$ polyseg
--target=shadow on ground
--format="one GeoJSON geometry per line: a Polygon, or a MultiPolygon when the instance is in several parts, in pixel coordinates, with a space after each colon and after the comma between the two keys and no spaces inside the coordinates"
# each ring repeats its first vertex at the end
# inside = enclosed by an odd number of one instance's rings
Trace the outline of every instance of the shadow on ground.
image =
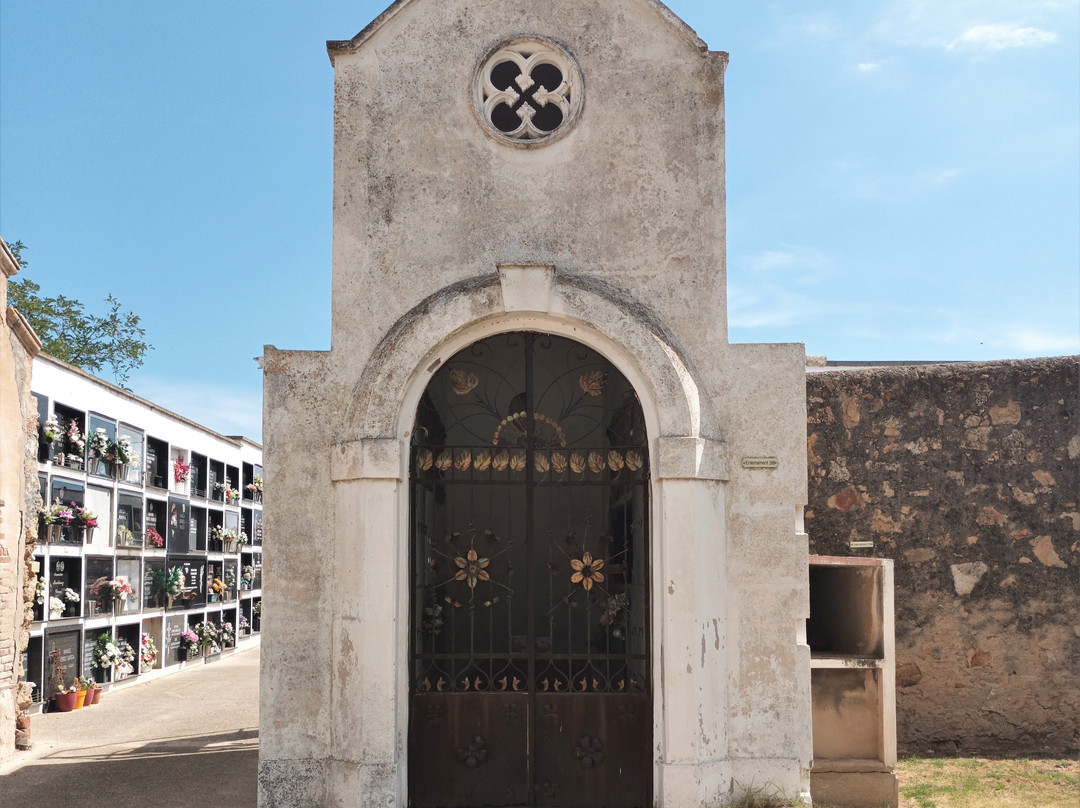
{"type": "Polygon", "coordinates": [[[81,808],[115,808],[122,805],[197,805],[203,808],[256,808],[257,797],[258,730],[242,730],[236,732],[172,738],[131,746],[85,747],[61,750],[48,754],[6,775],[0,788],[0,806],[69,806],[81,808]]]}

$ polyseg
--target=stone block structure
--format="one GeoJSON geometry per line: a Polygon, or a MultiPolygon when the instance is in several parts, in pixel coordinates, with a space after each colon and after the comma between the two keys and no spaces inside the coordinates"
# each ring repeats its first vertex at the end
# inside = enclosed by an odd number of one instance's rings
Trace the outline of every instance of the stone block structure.
{"type": "Polygon", "coordinates": [[[22,675],[21,655],[26,646],[32,614],[35,573],[33,555],[36,533],[38,494],[29,434],[36,434],[36,412],[29,392],[33,358],[42,344],[21,313],[7,304],[7,279],[17,273],[20,267],[6,243],[0,240],[0,310],[5,312],[3,338],[0,342],[0,760],[15,750],[18,721],[24,728],[17,731],[23,740],[28,720],[24,714],[31,702],[31,695],[25,684],[19,682],[22,675]]]}
{"type": "Polygon", "coordinates": [[[1080,375],[1077,356],[1051,359],[838,369],[810,373],[807,380],[809,501],[806,518],[812,551],[834,555],[875,556],[895,559],[898,746],[905,754],[1066,754],[1080,745],[1080,375]]]}
{"type": "Polygon", "coordinates": [[[332,349],[324,352],[265,349],[264,430],[268,529],[276,539],[265,555],[259,805],[724,805],[752,787],[807,800],[811,756],[807,542],[801,526],[806,484],[803,346],[729,344],[726,311],[723,75],[728,55],[713,51],[657,0],[448,3],[400,0],[353,39],[328,43],[336,77],[332,349]]]}

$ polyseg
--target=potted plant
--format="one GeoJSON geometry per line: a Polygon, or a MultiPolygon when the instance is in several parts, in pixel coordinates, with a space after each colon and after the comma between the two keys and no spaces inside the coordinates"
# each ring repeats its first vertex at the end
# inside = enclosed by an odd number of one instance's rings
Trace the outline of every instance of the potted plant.
{"type": "Polygon", "coordinates": [[[66,685],[67,671],[60,659],[61,651],[57,649],[50,654],[50,669],[49,682],[57,710],[61,712],[69,712],[75,708],[77,690],[74,686],[69,689],[66,685]]]}
{"type": "Polygon", "coordinates": [[[76,688],[76,699],[74,709],[80,709],[85,706],[86,697],[88,692],[88,688],[85,682],[78,677],[73,680],[73,687],[76,688]]]}
{"type": "Polygon", "coordinates": [[[80,680],[85,692],[83,706],[87,707],[91,706],[95,703],[96,689],[98,685],[92,677],[80,680]]]}

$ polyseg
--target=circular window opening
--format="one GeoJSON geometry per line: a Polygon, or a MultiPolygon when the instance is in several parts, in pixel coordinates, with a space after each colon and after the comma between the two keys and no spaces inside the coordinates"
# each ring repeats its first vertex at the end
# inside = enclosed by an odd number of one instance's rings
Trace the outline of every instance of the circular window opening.
{"type": "Polygon", "coordinates": [[[499,136],[524,145],[546,142],[565,130],[580,108],[582,99],[582,81],[575,62],[562,48],[548,41],[535,39],[520,39],[500,46],[485,62],[480,72],[477,93],[481,114],[486,124],[499,136]]]}

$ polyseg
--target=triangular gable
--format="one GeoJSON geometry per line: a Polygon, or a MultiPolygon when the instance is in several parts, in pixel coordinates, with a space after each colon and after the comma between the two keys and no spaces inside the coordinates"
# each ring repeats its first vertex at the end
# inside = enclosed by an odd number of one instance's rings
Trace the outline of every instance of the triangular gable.
{"type": "MultiPolygon", "coordinates": [[[[332,64],[335,53],[356,51],[391,19],[414,0],[395,0],[395,2],[378,15],[373,21],[350,40],[327,40],[327,48],[332,64]]],[[[708,51],[708,46],[688,24],[672,11],[660,0],[639,0],[650,6],[675,29],[678,34],[699,50],[708,51]]]]}

